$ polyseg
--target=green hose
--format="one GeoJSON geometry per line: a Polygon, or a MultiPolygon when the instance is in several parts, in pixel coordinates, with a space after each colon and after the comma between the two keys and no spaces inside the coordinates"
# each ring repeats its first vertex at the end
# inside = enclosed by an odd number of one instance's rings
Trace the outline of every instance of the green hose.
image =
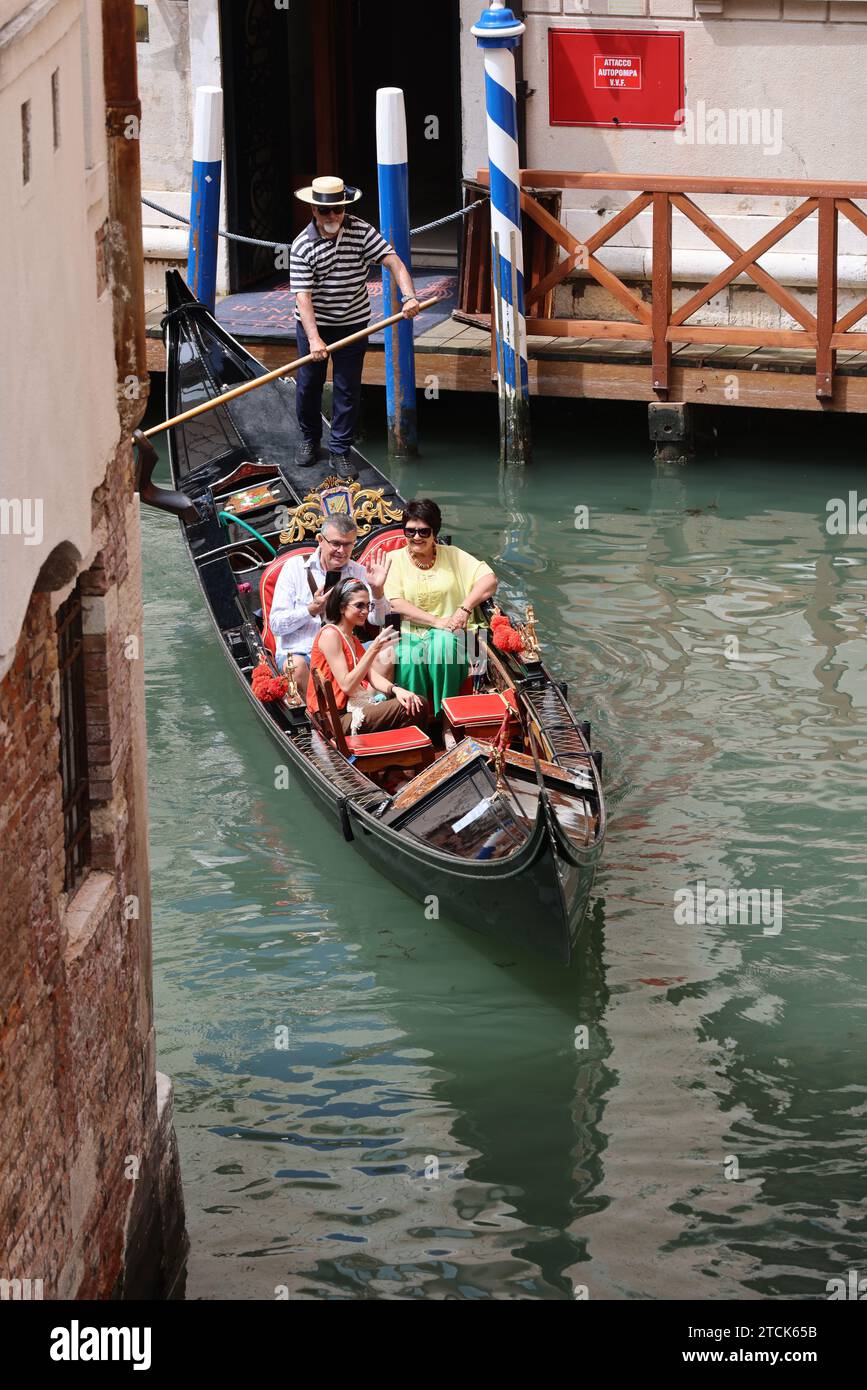
{"type": "Polygon", "coordinates": [[[242,518],[225,511],[218,512],[218,518],[224,525],[229,522],[233,522],[243,527],[257,539],[262,542],[271,553],[276,558],[278,551],[269,543],[267,539],[250,524],[242,518]]]}

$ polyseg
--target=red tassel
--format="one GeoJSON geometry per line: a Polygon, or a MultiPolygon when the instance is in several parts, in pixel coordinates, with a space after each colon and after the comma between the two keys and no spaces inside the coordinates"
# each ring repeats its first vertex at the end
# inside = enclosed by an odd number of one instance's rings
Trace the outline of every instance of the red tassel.
{"type": "Polygon", "coordinates": [[[504,613],[494,614],[491,625],[494,645],[497,649],[504,651],[520,651],[524,643],[521,636],[513,627],[510,620],[504,613]]]}
{"type": "Polygon", "coordinates": [[[252,690],[255,697],[262,702],[273,702],[283,699],[288,689],[288,680],[284,677],[274,677],[264,657],[260,657],[260,662],[253,674],[252,681],[252,690]]]}

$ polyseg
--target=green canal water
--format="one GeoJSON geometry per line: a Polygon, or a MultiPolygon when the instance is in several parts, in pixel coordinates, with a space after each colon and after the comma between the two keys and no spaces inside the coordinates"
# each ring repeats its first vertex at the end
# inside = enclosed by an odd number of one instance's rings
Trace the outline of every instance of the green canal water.
{"type": "MultiPolygon", "coordinates": [[[[547,657],[603,748],[611,824],[583,949],[569,971],[541,964],[424,911],[368,868],[298,788],[275,790],[276,748],[249,712],[217,646],[171,517],[143,515],[155,992],[160,1067],[172,1076],[191,1247],[188,1298],[433,1298],[825,1298],[828,1278],[867,1271],[865,845],[867,536],[828,535],[827,502],[865,485],[859,432],[825,420],[780,439],[776,424],[745,418],[716,454],[670,477],[652,467],[640,410],[550,404],[537,414],[533,468],[500,472],[492,403],[429,404],[421,461],[388,466],[381,432],[371,431],[363,447],[406,494],[436,495],[460,544],[493,560],[507,599],[534,603],[547,657]],[[779,889],[781,922],[683,921],[683,889],[779,889]]],[[[380,396],[367,411],[378,427],[380,396]]]]}

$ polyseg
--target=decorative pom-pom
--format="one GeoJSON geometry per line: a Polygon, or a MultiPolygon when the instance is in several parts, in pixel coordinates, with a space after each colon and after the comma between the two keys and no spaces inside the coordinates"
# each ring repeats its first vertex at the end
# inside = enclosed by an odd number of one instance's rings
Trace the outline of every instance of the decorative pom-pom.
{"type": "Polygon", "coordinates": [[[523,645],[522,635],[514,629],[509,618],[505,614],[497,613],[493,618],[491,623],[494,646],[503,651],[520,651],[523,645]]]}
{"type": "Polygon", "coordinates": [[[262,657],[252,676],[252,690],[255,697],[262,702],[271,702],[283,699],[288,689],[288,682],[285,677],[275,677],[262,657]]]}

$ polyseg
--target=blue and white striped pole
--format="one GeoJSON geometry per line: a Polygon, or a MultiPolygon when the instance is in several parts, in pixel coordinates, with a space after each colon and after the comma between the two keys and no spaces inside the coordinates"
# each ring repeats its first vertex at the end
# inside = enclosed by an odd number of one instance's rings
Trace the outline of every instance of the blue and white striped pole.
{"type": "Polygon", "coordinates": [[[493,288],[492,332],[496,331],[501,429],[501,458],[509,463],[530,461],[529,396],[521,222],[518,135],[514,52],[526,27],[501,0],[493,0],[471,31],[484,54],[487,130],[490,180],[493,288]]]}
{"type": "Polygon", "coordinates": [[[215,306],[218,238],[220,207],[223,99],[221,87],[201,86],[196,89],[193,142],[193,160],[187,281],[194,294],[213,312],[215,306]]]}
{"type": "MultiPolygon", "coordinates": [[[[392,87],[377,89],[376,112],[376,131],[381,232],[403,262],[410,268],[411,260],[408,190],[407,136],[403,90],[392,87]]],[[[406,320],[385,330],[386,393],[388,426],[388,449],[391,456],[407,457],[418,453],[413,321],[406,320]]],[[[392,273],[384,268],[382,272],[384,313],[388,315],[401,311],[399,288],[392,273]]]]}

